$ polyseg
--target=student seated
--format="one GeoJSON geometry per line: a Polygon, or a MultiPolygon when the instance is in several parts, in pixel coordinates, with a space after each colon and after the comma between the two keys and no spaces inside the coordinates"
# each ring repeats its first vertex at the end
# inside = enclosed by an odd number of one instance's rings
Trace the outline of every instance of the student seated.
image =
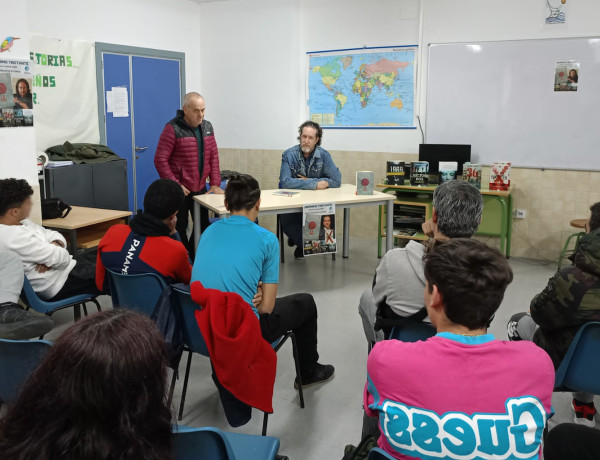
{"type": "Polygon", "coordinates": [[[87,254],[72,257],[66,248],[66,240],[60,233],[46,229],[28,219],[33,205],[32,200],[33,190],[25,180],[10,179],[0,180],[0,250],[9,250],[18,255],[22,262],[24,271],[34,290],[42,299],[54,301],[80,294],[100,294],[95,285],[95,254],[92,258],[87,254]]]}
{"type": "Polygon", "coordinates": [[[36,338],[44,335],[53,328],[54,322],[50,317],[31,311],[26,311],[18,302],[23,286],[24,278],[24,272],[23,265],[19,257],[14,252],[1,250],[0,255],[0,339],[19,340],[36,338]]]}
{"type": "MultiPolygon", "coordinates": [[[[544,290],[533,298],[530,305],[530,314],[524,312],[513,315],[508,324],[508,340],[531,340],[549,354],[553,361],[555,368],[559,367],[571,343],[581,326],[588,322],[600,321],[600,201],[590,207],[591,213],[586,225],[586,235],[579,240],[578,249],[573,258],[574,265],[562,268],[551,278],[544,290]]],[[[574,422],[594,428],[596,411],[593,394],[577,391],[573,396],[572,406],[575,412],[574,422]]]]}
{"type": "Polygon", "coordinates": [[[238,293],[253,310],[259,320],[263,338],[271,343],[292,329],[296,336],[303,387],[328,381],[334,376],[334,366],[318,364],[317,339],[317,308],[312,295],[305,293],[276,298],[279,278],[279,245],[276,235],[255,224],[260,208],[260,189],[257,181],[249,175],[239,175],[230,179],[225,192],[225,205],[231,214],[230,218],[222,219],[210,226],[202,235],[192,273],[192,282],[200,281],[204,287],[238,293]],[[258,283],[262,283],[262,299],[255,307],[252,301],[258,283]]]}
{"type": "Polygon", "coordinates": [[[410,343],[393,340],[377,342],[369,355],[367,365],[368,379],[364,393],[364,407],[369,416],[379,417],[380,433],[379,446],[395,458],[460,459],[464,458],[525,459],[539,458],[543,430],[550,411],[554,380],[554,369],[548,354],[530,342],[497,341],[487,330],[487,324],[502,302],[505,290],[514,275],[502,253],[475,240],[459,238],[434,243],[424,259],[425,288],[424,299],[429,317],[438,334],[426,340],[410,343]]]}
{"type": "Polygon", "coordinates": [[[114,309],[94,314],[74,323],[64,332],[50,349],[39,366],[26,382],[16,401],[0,421],[0,453],[1,458],[30,460],[79,459],[93,460],[114,459],[131,460],[144,459],[163,460],[170,459],[171,415],[165,398],[167,354],[164,341],[159,331],[150,319],[126,309],[114,309]]]}
{"type": "MultiPolygon", "coordinates": [[[[377,269],[372,287],[364,291],[359,302],[359,313],[362,319],[366,338],[370,346],[375,342],[382,339],[388,334],[392,327],[384,327],[381,332],[374,329],[378,306],[381,317],[391,319],[421,314],[425,317],[422,294],[425,281],[423,270],[424,245],[411,239],[405,248],[399,248],[386,252],[377,269]]],[[[450,181],[441,184],[434,190],[432,219],[423,225],[424,232],[429,236],[436,239],[442,239],[462,237],[472,237],[480,224],[483,207],[483,199],[479,190],[467,183],[460,181],[450,181]]]]}
{"type": "Polygon", "coordinates": [[[176,229],[178,211],[181,207],[184,199],[184,194],[180,184],[168,179],[158,179],[149,186],[144,197],[144,212],[133,217],[128,225],[123,224],[112,226],[101,240],[98,249],[96,277],[97,288],[105,292],[108,292],[108,279],[106,275],[106,269],[119,273],[128,274],[154,273],[160,276],[168,283],[180,283],[189,284],[192,268],[187,251],[180,239],[176,229]]]}

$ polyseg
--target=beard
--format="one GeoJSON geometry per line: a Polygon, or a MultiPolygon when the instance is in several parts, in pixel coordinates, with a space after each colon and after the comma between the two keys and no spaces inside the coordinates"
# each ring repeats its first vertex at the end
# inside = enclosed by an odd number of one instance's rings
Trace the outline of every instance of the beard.
{"type": "Polygon", "coordinates": [[[309,153],[313,150],[308,146],[301,146],[301,149],[303,153],[309,153]]]}

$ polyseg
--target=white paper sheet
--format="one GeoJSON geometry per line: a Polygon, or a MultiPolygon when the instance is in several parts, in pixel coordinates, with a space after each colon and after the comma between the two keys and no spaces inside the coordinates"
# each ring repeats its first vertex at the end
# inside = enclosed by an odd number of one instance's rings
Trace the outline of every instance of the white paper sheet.
{"type": "Polygon", "coordinates": [[[106,97],[107,113],[113,113],[114,109],[114,106],[113,95],[112,91],[106,91],[106,97]]]}
{"type": "Polygon", "coordinates": [[[128,92],[126,87],[113,87],[112,89],[113,97],[113,117],[129,117],[129,103],[128,92]]]}

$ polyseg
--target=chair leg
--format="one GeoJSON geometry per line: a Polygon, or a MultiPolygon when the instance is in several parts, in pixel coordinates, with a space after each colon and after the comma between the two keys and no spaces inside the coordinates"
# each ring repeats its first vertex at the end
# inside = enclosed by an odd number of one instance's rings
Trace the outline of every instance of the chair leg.
{"type": "Polygon", "coordinates": [[[298,388],[300,403],[300,407],[303,408],[305,407],[302,384],[301,379],[300,365],[298,355],[296,339],[294,334],[290,332],[291,340],[292,340],[293,354],[296,370],[296,376],[298,384],[298,388]]]}
{"type": "Polygon", "coordinates": [[[182,393],[178,417],[178,421],[181,421],[183,412],[186,394],[189,375],[191,366],[192,356],[193,353],[190,349],[188,352],[188,358],[187,362],[183,388],[182,393]]]}
{"type": "Polygon", "coordinates": [[[173,374],[170,385],[167,403],[167,407],[171,408],[173,398],[174,390],[178,373],[178,369],[173,369],[173,374]]]}
{"type": "Polygon", "coordinates": [[[269,414],[266,412],[264,412],[263,423],[262,432],[262,436],[266,436],[267,433],[268,417],[269,414]]]}
{"type": "Polygon", "coordinates": [[[74,321],[78,321],[81,317],[81,306],[82,305],[78,304],[73,307],[74,308],[73,313],[74,311],[74,321]]]}
{"type": "Polygon", "coordinates": [[[284,241],[284,236],[280,218],[280,217],[279,213],[276,220],[277,221],[276,230],[276,235],[279,240],[280,248],[280,261],[281,263],[285,263],[284,249],[285,246],[284,241]]]}
{"type": "Polygon", "coordinates": [[[84,315],[85,316],[89,315],[88,314],[86,303],[85,302],[81,304],[83,309],[84,315]]]}
{"type": "Polygon", "coordinates": [[[98,301],[95,298],[90,300],[92,302],[96,305],[97,309],[99,312],[102,311],[101,307],[98,301]]]}

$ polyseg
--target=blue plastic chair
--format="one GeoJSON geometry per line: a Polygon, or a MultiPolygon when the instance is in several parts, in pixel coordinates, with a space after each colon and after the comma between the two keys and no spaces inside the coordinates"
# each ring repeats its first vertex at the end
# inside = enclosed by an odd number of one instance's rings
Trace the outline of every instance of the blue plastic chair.
{"type": "Polygon", "coordinates": [[[201,428],[194,428],[182,426],[173,427],[173,448],[174,460],[194,460],[199,459],[222,460],[275,460],[278,452],[280,443],[279,439],[272,437],[250,435],[226,432],[211,427],[201,428]]]}
{"type": "MultiPolygon", "coordinates": [[[[203,308],[192,300],[189,288],[183,289],[172,286],[174,295],[181,312],[182,330],[188,356],[178,417],[179,422],[182,418],[192,358],[194,352],[210,358],[206,344],[197,323],[195,316],[195,311],[203,308]]],[[[297,378],[299,384],[298,387],[301,408],[305,408],[299,365],[296,340],[293,332],[290,331],[271,344],[276,353],[281,348],[288,338],[291,338],[297,378]]],[[[268,420],[268,413],[264,413],[262,435],[266,436],[268,420]]]]}
{"type": "Polygon", "coordinates": [[[121,274],[107,269],[107,274],[109,282],[110,290],[113,306],[127,308],[141,313],[147,316],[151,316],[158,301],[166,286],[165,281],[159,276],[153,273],[133,274],[121,274]]]}
{"type": "Polygon", "coordinates": [[[394,457],[393,457],[389,454],[380,448],[377,447],[370,450],[367,460],[387,460],[389,459],[394,460],[394,457]]]}
{"type": "Polygon", "coordinates": [[[583,325],[579,330],[573,340],[555,375],[555,387],[554,391],[585,392],[600,395],[600,367],[596,365],[600,352],[600,322],[590,322],[583,325]]]}
{"type": "Polygon", "coordinates": [[[51,342],[43,340],[16,340],[0,339],[0,383],[0,404],[13,402],[18,395],[21,386],[35,369],[39,364],[52,344],[51,342]]]}
{"type": "Polygon", "coordinates": [[[394,339],[406,342],[414,342],[422,340],[426,340],[436,334],[436,329],[431,324],[422,322],[406,320],[401,326],[397,325],[392,328],[389,339],[394,339]]]}
{"type": "Polygon", "coordinates": [[[82,294],[55,301],[45,301],[40,298],[33,289],[29,280],[28,280],[26,276],[24,278],[23,291],[25,303],[34,310],[44,314],[50,316],[55,312],[59,310],[71,307],[74,307],[74,319],[77,320],[80,318],[80,306],[83,307],[84,314],[87,315],[87,309],[85,304],[92,301],[100,312],[101,308],[96,298],[98,296],[94,294],[82,294]]]}

